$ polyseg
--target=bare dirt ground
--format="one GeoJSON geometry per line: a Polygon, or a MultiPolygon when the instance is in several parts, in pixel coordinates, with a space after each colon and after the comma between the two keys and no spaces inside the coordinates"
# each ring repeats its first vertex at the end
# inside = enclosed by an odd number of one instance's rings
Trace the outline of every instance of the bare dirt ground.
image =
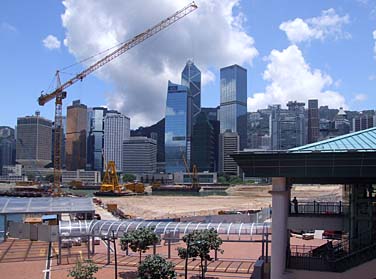
{"type": "MultiPolygon", "coordinates": [[[[173,218],[185,216],[206,215],[218,214],[219,210],[232,210],[237,211],[241,210],[258,209],[271,206],[271,202],[270,185],[262,186],[239,186],[232,187],[227,190],[228,196],[157,196],[153,195],[115,198],[100,198],[106,203],[117,203],[119,208],[128,214],[135,218],[155,219],[162,218],[173,218]]],[[[291,196],[295,196],[300,200],[332,201],[341,200],[341,185],[327,185],[323,186],[293,186],[291,196]]]]}

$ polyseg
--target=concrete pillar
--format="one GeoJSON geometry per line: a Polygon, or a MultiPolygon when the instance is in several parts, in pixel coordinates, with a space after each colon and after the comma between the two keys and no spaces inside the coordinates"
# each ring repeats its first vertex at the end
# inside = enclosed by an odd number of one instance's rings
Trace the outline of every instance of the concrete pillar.
{"type": "Polygon", "coordinates": [[[271,267],[271,279],[279,279],[283,278],[283,274],[285,270],[286,263],[287,239],[287,229],[289,198],[289,189],[286,184],[286,178],[282,177],[272,178],[272,192],[271,190],[272,198],[272,244],[271,267]]]}

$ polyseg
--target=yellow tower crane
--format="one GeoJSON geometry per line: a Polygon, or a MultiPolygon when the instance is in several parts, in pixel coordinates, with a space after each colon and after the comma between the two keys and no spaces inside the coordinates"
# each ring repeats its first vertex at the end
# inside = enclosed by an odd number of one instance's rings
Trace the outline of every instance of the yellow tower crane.
{"type": "Polygon", "coordinates": [[[51,194],[58,197],[61,193],[60,185],[61,181],[61,156],[62,134],[62,101],[66,98],[67,94],[65,90],[66,89],[78,81],[82,81],[85,77],[124,53],[152,36],[163,30],[197,9],[195,2],[191,2],[191,3],[160,22],[152,27],[137,35],[131,39],[125,42],[118,48],[81,72],[71,79],[62,84],[60,80],[59,71],[56,72],[57,88],[53,91],[46,94],[42,94],[38,99],[38,103],[42,106],[55,98],[55,120],[54,149],[54,182],[51,190],[51,194]]]}

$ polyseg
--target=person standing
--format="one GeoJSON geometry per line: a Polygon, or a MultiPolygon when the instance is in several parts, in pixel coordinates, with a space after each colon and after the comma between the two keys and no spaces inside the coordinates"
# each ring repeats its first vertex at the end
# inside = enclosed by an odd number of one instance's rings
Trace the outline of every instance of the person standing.
{"type": "Polygon", "coordinates": [[[298,201],[296,197],[294,197],[292,201],[292,203],[294,206],[294,213],[297,214],[298,214],[298,201]]]}

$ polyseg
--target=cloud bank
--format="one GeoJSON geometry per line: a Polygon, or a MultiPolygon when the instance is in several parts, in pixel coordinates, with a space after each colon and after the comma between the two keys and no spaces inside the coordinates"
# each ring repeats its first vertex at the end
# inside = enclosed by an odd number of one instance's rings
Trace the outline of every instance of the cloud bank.
{"type": "Polygon", "coordinates": [[[282,104],[284,107],[288,101],[294,100],[303,101],[307,103],[308,99],[319,99],[320,103],[329,105],[331,107],[337,108],[341,106],[346,107],[345,99],[340,93],[327,89],[329,86],[333,85],[333,81],[331,77],[317,69],[312,69],[306,62],[300,49],[296,45],[292,45],[282,51],[272,50],[267,59],[268,64],[263,74],[263,79],[269,82],[264,93],[256,93],[247,99],[248,111],[255,111],[260,108],[265,108],[271,104],[282,104]]]}
{"type": "MultiPolygon", "coordinates": [[[[254,39],[246,33],[243,26],[246,19],[242,13],[238,11],[240,0],[202,0],[196,2],[199,8],[194,12],[160,33],[141,44],[110,63],[97,72],[97,76],[114,84],[114,92],[107,92],[107,107],[116,108],[131,117],[132,127],[151,124],[164,116],[167,90],[167,81],[180,82],[180,75],[188,58],[193,58],[195,63],[203,73],[203,84],[213,82],[216,76],[209,71],[209,67],[218,68],[237,63],[243,65],[251,65],[253,60],[258,54],[254,44],[254,39]]],[[[129,39],[153,25],[187,4],[185,0],[172,1],[168,0],[112,0],[102,1],[84,0],[80,1],[64,0],[65,11],[62,17],[62,23],[66,30],[66,36],[64,43],[75,57],[80,60],[129,39]]]]}
{"type": "Polygon", "coordinates": [[[351,38],[350,34],[344,31],[342,27],[350,22],[349,15],[339,16],[333,8],[326,10],[322,11],[321,16],[309,18],[305,20],[299,18],[281,23],[279,27],[282,31],[286,32],[287,37],[291,43],[295,44],[316,39],[324,40],[329,37],[337,39],[346,38],[346,39],[351,38]]]}

